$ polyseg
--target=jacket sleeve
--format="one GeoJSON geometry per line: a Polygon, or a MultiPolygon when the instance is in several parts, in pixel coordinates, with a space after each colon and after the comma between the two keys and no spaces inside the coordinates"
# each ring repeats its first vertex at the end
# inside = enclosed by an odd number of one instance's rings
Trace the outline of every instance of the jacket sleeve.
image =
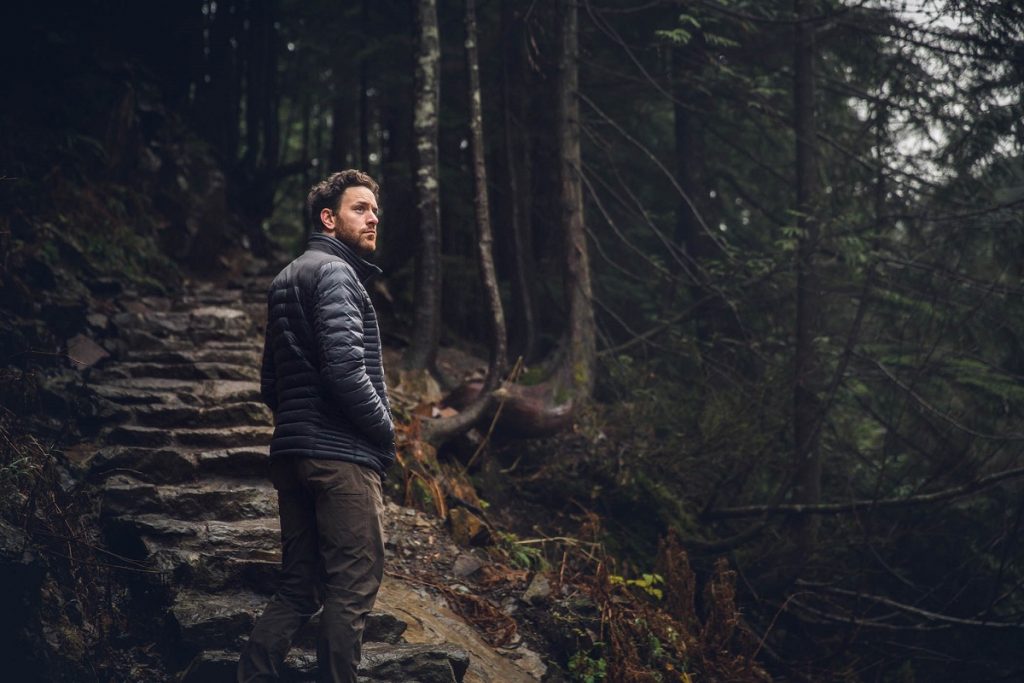
{"type": "Polygon", "coordinates": [[[340,262],[331,262],[320,268],[316,282],[313,322],[320,360],[321,381],[341,412],[359,429],[378,445],[390,445],[394,438],[394,428],[391,416],[384,402],[373,386],[366,371],[364,356],[363,300],[350,269],[340,262]]]}
{"type": "Polygon", "coordinates": [[[262,401],[270,408],[272,412],[276,412],[277,404],[276,381],[276,372],[274,360],[274,355],[270,335],[270,329],[269,310],[268,313],[268,321],[265,330],[265,335],[260,377],[261,378],[260,387],[262,401]]]}

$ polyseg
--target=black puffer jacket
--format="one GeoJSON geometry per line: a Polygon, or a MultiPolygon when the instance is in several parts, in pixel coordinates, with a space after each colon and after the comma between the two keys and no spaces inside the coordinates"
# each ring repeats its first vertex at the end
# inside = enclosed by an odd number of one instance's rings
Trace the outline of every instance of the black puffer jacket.
{"type": "Polygon", "coordinates": [[[394,429],[386,389],[382,359],[382,350],[376,315],[364,283],[381,272],[377,267],[357,256],[348,246],[327,234],[317,233],[310,238],[306,251],[282,270],[269,287],[268,297],[268,317],[261,375],[261,395],[274,414],[275,428],[270,450],[271,457],[294,456],[340,459],[364,465],[382,473],[394,461],[394,429]]]}

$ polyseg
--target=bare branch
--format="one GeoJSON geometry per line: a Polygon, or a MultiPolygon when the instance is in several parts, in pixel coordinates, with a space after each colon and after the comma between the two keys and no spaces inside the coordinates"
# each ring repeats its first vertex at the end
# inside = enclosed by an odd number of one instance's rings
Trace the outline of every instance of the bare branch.
{"type": "Polygon", "coordinates": [[[991,628],[1024,628],[1024,624],[964,618],[947,615],[898,602],[887,597],[832,587],[797,579],[797,585],[807,589],[862,600],[868,600],[924,619],[929,621],[961,626],[969,626],[991,628]]]}
{"type": "Polygon", "coordinates": [[[791,514],[843,514],[863,511],[909,507],[959,499],[991,488],[1003,482],[1024,477],[1024,466],[989,475],[958,486],[931,493],[899,498],[890,498],[810,505],[796,504],[762,505],[741,506],[714,510],[707,513],[706,517],[710,519],[736,518],[763,515],[791,514]]]}

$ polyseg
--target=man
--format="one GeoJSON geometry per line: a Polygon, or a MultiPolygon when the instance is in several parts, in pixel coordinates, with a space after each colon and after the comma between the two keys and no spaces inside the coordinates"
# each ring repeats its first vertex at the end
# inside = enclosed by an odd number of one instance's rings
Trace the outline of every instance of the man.
{"type": "Polygon", "coordinates": [[[348,170],[335,173],[312,188],[307,200],[308,217],[315,230],[304,253],[283,269],[269,287],[267,324],[261,376],[262,398],[274,413],[275,427],[270,449],[270,475],[278,494],[283,555],[279,588],[255,626],[239,661],[238,681],[277,680],[294,635],[322,605],[317,651],[319,680],[355,682],[365,620],[374,603],[383,573],[383,552],[381,477],[394,459],[394,427],[384,379],[381,342],[375,314],[364,284],[381,271],[363,258],[375,251],[378,225],[377,183],[364,172],[348,170]]]}

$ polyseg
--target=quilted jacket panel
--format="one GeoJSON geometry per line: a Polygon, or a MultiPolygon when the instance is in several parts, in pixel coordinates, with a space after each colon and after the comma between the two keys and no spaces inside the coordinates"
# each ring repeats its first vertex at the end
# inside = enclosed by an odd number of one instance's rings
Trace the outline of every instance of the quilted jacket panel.
{"type": "Polygon", "coordinates": [[[296,456],[341,459],[368,466],[382,473],[394,462],[394,426],[386,390],[380,334],[374,309],[364,284],[381,271],[334,238],[320,233],[312,235],[306,251],[282,270],[268,289],[268,314],[261,377],[261,397],[274,413],[275,428],[270,450],[271,457],[296,456]]]}

